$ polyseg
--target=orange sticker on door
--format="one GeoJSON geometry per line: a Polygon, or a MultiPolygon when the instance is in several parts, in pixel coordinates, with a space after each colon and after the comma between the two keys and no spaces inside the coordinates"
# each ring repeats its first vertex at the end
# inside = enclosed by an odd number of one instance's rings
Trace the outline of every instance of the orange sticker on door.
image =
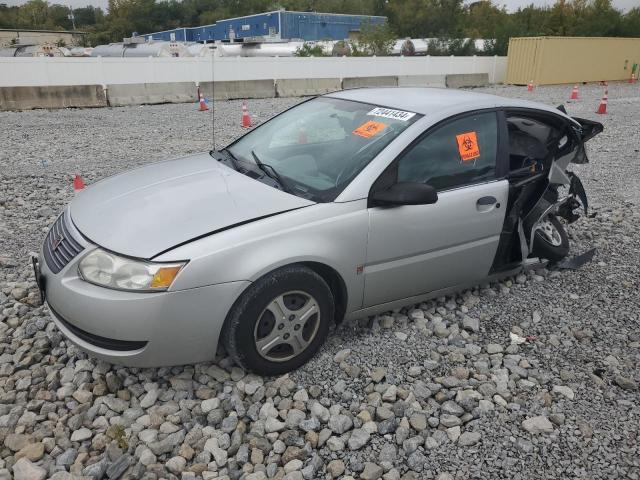
{"type": "Polygon", "coordinates": [[[477,136],[475,131],[472,131],[457,135],[456,137],[459,153],[462,161],[468,161],[473,160],[480,157],[480,149],[477,140],[477,136]]]}
{"type": "Polygon", "coordinates": [[[365,138],[370,138],[374,136],[386,128],[387,128],[387,124],[371,120],[366,122],[354,130],[352,134],[361,136],[365,138]]]}

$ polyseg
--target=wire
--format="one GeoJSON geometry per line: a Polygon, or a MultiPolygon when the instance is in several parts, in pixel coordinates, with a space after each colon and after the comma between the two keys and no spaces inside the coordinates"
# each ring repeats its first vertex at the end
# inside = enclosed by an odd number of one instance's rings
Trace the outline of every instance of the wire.
{"type": "Polygon", "coordinates": [[[213,150],[216,151],[215,132],[215,110],[214,106],[215,90],[214,66],[214,51],[212,48],[211,53],[211,57],[212,87],[211,107],[212,115],[212,136],[213,150]]]}

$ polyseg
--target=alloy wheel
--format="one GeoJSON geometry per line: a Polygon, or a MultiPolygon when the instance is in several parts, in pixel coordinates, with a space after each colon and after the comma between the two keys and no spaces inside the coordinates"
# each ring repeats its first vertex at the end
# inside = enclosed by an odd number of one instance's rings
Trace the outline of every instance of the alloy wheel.
{"type": "Polygon", "coordinates": [[[260,356],[270,361],[277,362],[283,362],[295,357],[304,351],[314,339],[318,331],[321,312],[317,300],[307,293],[300,291],[290,291],[277,296],[267,305],[260,315],[254,329],[254,340],[256,349],[260,356]]]}

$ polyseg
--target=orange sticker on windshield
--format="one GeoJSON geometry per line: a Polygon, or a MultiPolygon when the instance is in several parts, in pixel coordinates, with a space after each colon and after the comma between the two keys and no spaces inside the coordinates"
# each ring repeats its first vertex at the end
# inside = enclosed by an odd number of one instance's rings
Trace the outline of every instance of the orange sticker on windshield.
{"type": "Polygon", "coordinates": [[[466,161],[473,160],[480,157],[480,149],[477,140],[477,136],[475,131],[472,131],[457,135],[456,137],[459,153],[462,161],[466,161]]]}
{"type": "Polygon", "coordinates": [[[352,132],[354,135],[358,135],[365,138],[370,138],[374,136],[386,128],[387,128],[387,125],[381,122],[370,120],[365,123],[357,128],[352,132]]]}

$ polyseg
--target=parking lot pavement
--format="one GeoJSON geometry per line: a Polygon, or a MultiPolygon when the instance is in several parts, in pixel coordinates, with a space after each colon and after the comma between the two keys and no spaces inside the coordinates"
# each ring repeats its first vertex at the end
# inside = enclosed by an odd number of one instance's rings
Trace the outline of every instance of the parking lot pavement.
{"type": "MultiPolygon", "coordinates": [[[[111,366],[92,359],[65,342],[41,306],[28,260],[59,211],[72,196],[71,176],[79,172],[88,184],[122,170],[164,158],[211,148],[211,117],[190,104],[82,110],[0,112],[2,143],[0,150],[0,478],[13,471],[16,478],[70,478],[60,471],[95,478],[145,478],[298,479],[351,477],[368,479],[429,478],[448,479],[639,478],[640,362],[640,178],[638,112],[640,85],[610,84],[607,116],[594,114],[603,88],[597,85],[580,86],[580,101],[567,103],[571,86],[541,87],[530,93],[523,87],[489,87],[481,91],[555,104],[565,103],[570,114],[602,121],[606,131],[588,143],[591,164],[576,167],[589,195],[593,214],[569,227],[573,254],[597,247],[596,259],[578,271],[539,270],[431,302],[338,326],[316,358],[294,374],[276,379],[248,375],[221,357],[217,363],[145,370],[111,366]],[[510,344],[510,332],[529,339],[521,345],[510,344]]],[[[215,102],[217,146],[242,134],[240,101],[215,102]]],[[[248,107],[255,121],[263,121],[300,99],[251,100],[248,107]]]]}

